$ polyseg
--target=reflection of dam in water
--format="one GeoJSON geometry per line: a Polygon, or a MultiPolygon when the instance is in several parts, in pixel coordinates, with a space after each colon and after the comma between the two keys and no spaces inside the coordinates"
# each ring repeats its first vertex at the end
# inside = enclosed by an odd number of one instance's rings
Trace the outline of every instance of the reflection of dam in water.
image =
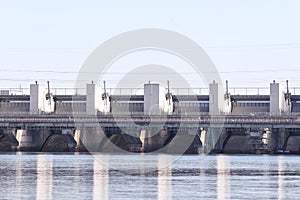
{"type": "Polygon", "coordinates": [[[17,150],[24,151],[76,151],[113,152],[140,152],[185,153],[211,152],[236,153],[300,153],[300,107],[300,95],[296,95],[296,88],[281,90],[280,85],[274,82],[270,84],[269,94],[259,94],[263,89],[245,88],[246,94],[237,94],[239,90],[234,88],[231,95],[227,84],[225,93],[216,82],[210,84],[206,94],[201,94],[205,89],[179,89],[163,88],[157,84],[145,84],[143,90],[134,94],[123,94],[123,90],[133,92],[133,89],[113,90],[102,88],[93,83],[87,85],[82,95],[77,88],[75,94],[52,94],[48,84],[48,90],[44,90],[38,83],[30,85],[30,94],[13,94],[8,90],[1,90],[0,101],[0,150],[5,151],[17,150]],[[290,91],[295,91],[292,95],[290,91]]]}
{"type": "Polygon", "coordinates": [[[18,153],[14,155],[0,154],[1,161],[1,199],[129,199],[182,199],[186,198],[199,199],[240,199],[246,196],[250,196],[256,199],[298,199],[299,184],[295,184],[298,180],[300,161],[298,157],[292,156],[230,156],[226,155],[210,156],[183,156],[171,163],[167,162],[172,159],[172,155],[136,155],[132,156],[122,155],[99,155],[95,157],[90,155],[46,154],[34,154],[18,153]],[[129,165],[121,166],[116,162],[120,160],[128,160],[129,165]],[[149,165],[146,166],[139,165],[141,160],[149,165]]]}

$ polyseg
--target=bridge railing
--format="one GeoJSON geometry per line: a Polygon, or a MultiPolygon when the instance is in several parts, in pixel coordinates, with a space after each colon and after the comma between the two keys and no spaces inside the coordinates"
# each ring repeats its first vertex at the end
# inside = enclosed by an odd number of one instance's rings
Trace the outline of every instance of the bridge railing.
{"type": "MultiPolygon", "coordinates": [[[[269,87],[230,87],[228,92],[232,95],[269,95],[270,91],[269,87]]],[[[170,88],[171,92],[176,95],[209,95],[209,88],[170,88]]],[[[145,92],[143,88],[107,88],[107,93],[114,95],[141,95],[145,92]]],[[[51,93],[54,95],[86,95],[86,88],[51,88],[51,93]]],[[[30,88],[0,88],[0,91],[3,90],[9,91],[9,94],[14,95],[30,95],[30,88]]],[[[288,89],[292,95],[300,95],[300,87],[292,87],[288,89]]],[[[286,91],[286,88],[283,89],[286,91]]],[[[167,92],[167,89],[164,90],[167,92]]]]}
{"type": "MultiPolygon", "coordinates": [[[[172,88],[170,89],[173,94],[180,95],[208,95],[208,88],[172,88]]],[[[107,88],[107,92],[112,95],[143,95],[144,93],[144,89],[142,88],[107,88]]],[[[51,88],[50,90],[53,95],[85,95],[86,93],[86,88],[51,88]]],[[[0,90],[5,90],[9,91],[9,94],[14,95],[29,95],[30,93],[30,89],[28,88],[0,88],[0,90]]],[[[165,92],[167,92],[167,89],[165,89],[165,92]]]]}
{"type": "Polygon", "coordinates": [[[232,95],[269,95],[270,93],[270,89],[267,87],[245,87],[247,88],[243,87],[232,87],[234,88],[229,88],[229,93],[232,95]]]}
{"type": "Polygon", "coordinates": [[[293,87],[289,89],[291,94],[294,95],[298,95],[296,94],[300,95],[300,87],[293,87]]]}

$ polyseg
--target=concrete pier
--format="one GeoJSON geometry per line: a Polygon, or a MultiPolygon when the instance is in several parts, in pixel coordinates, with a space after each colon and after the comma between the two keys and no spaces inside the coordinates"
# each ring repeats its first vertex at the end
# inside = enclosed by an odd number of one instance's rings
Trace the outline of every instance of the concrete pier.
{"type": "Polygon", "coordinates": [[[86,84],[86,113],[91,114],[95,114],[98,112],[104,113],[105,114],[110,112],[110,105],[109,96],[106,90],[104,85],[104,90],[102,94],[101,91],[100,86],[95,84],[96,83],[86,84]]]}
{"type": "Polygon", "coordinates": [[[272,83],[270,83],[270,114],[275,115],[280,115],[281,110],[280,105],[280,96],[279,83],[275,83],[275,81],[272,83]]]}
{"type": "Polygon", "coordinates": [[[209,84],[209,114],[212,115],[216,115],[220,114],[219,95],[219,90],[218,86],[219,87],[217,83],[214,82],[209,84]]]}
{"type": "Polygon", "coordinates": [[[142,137],[142,145],[143,143],[142,150],[144,152],[152,152],[162,148],[165,144],[167,140],[170,135],[167,134],[167,130],[161,130],[160,128],[152,129],[148,129],[150,128],[141,131],[142,137]]]}
{"type": "Polygon", "coordinates": [[[54,102],[52,94],[48,92],[48,94],[46,91],[44,87],[40,85],[36,82],[36,84],[31,84],[30,87],[30,113],[32,113],[37,114],[42,112],[47,113],[55,112],[54,111],[54,102]]]}
{"type": "Polygon", "coordinates": [[[0,151],[16,151],[19,144],[19,143],[15,137],[15,129],[8,128],[6,129],[0,129],[0,151]]]}

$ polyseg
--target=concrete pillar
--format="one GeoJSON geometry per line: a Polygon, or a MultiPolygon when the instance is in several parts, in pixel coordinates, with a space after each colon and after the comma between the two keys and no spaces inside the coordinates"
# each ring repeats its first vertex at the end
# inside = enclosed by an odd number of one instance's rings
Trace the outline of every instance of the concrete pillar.
{"type": "Polygon", "coordinates": [[[43,95],[44,93],[41,88],[39,84],[35,83],[37,84],[30,84],[30,112],[36,114],[40,113],[42,111],[43,105],[43,95]]]}
{"type": "Polygon", "coordinates": [[[7,128],[3,129],[0,129],[0,151],[15,151],[17,149],[18,143],[18,142],[15,137],[15,129],[13,128],[7,128]]]}
{"type": "Polygon", "coordinates": [[[280,98],[279,83],[275,83],[275,81],[272,82],[274,83],[270,83],[270,114],[273,115],[280,115],[280,98]]]}
{"type": "Polygon", "coordinates": [[[159,150],[164,147],[163,146],[168,138],[169,134],[168,136],[167,130],[162,129],[158,128],[148,128],[140,131],[140,137],[139,137],[142,144],[141,151],[144,152],[150,152],[158,150],[159,150]]]}
{"type": "Polygon", "coordinates": [[[158,147],[157,146],[159,145],[157,139],[158,139],[157,137],[157,133],[154,129],[153,131],[150,127],[150,129],[147,129],[145,133],[144,140],[142,143],[142,150],[145,152],[151,152],[157,150],[158,147]]]}
{"type": "Polygon", "coordinates": [[[220,138],[223,132],[223,129],[221,128],[209,128],[208,133],[207,142],[207,146],[211,148],[211,150],[212,150],[216,152],[220,152],[222,149],[221,145],[219,141],[220,141],[220,138]]]}
{"type": "Polygon", "coordinates": [[[141,151],[142,152],[144,152],[145,146],[146,132],[146,130],[141,130],[140,135],[140,140],[142,144],[141,151]]]}
{"type": "Polygon", "coordinates": [[[41,112],[49,113],[54,112],[54,102],[52,94],[46,94],[45,89],[45,88],[36,83],[37,84],[31,84],[30,87],[30,113],[37,114],[38,114],[41,112]]]}
{"type": "Polygon", "coordinates": [[[218,84],[214,82],[209,84],[209,114],[212,115],[218,115],[220,113],[219,106],[219,95],[218,84]]]}
{"type": "Polygon", "coordinates": [[[272,128],[271,131],[271,133],[268,144],[268,148],[272,151],[270,152],[276,152],[278,150],[283,150],[284,146],[284,144],[288,135],[288,132],[283,128],[272,128]]]}
{"type": "Polygon", "coordinates": [[[93,83],[89,84],[87,84],[86,89],[86,113],[89,114],[96,114],[98,111],[102,113],[106,114],[110,112],[110,105],[109,96],[106,92],[105,90],[103,94],[101,94],[101,88],[97,85],[93,83]]]}
{"type": "Polygon", "coordinates": [[[207,131],[208,130],[202,129],[200,133],[200,140],[202,143],[201,153],[206,153],[207,143],[206,139],[207,137],[207,131]]]}
{"type": "Polygon", "coordinates": [[[84,151],[86,150],[90,152],[103,152],[103,151],[107,152],[112,151],[112,149],[116,146],[111,143],[108,138],[105,134],[105,130],[101,128],[96,126],[97,127],[90,127],[80,128],[80,132],[78,129],[77,132],[74,138],[78,146],[78,140],[80,145],[78,149],[80,151],[84,151]]]}
{"type": "Polygon", "coordinates": [[[81,141],[81,131],[77,129],[74,131],[74,140],[76,141],[77,147],[76,145],[76,150],[81,151],[82,151],[83,147],[83,145],[81,141]]]}
{"type": "Polygon", "coordinates": [[[33,143],[33,139],[31,134],[26,131],[28,130],[17,130],[16,137],[16,138],[19,143],[18,150],[29,150],[34,146],[33,143]]]}
{"type": "Polygon", "coordinates": [[[172,95],[169,93],[165,94],[165,89],[159,86],[159,84],[154,84],[150,83],[148,84],[144,84],[144,114],[151,114],[149,115],[155,114],[159,114],[163,113],[170,114],[173,112],[173,104],[172,95]]]}
{"type": "Polygon", "coordinates": [[[86,113],[89,114],[96,114],[100,106],[100,98],[101,100],[100,90],[99,86],[94,84],[95,83],[91,83],[86,85],[86,113]]]}
{"type": "Polygon", "coordinates": [[[160,91],[159,84],[152,84],[148,83],[150,84],[144,84],[144,114],[160,114],[160,91]]]}
{"type": "Polygon", "coordinates": [[[16,132],[16,138],[19,143],[18,150],[25,151],[40,151],[48,137],[51,135],[52,131],[47,128],[41,128],[37,129],[18,129],[16,132]]]}

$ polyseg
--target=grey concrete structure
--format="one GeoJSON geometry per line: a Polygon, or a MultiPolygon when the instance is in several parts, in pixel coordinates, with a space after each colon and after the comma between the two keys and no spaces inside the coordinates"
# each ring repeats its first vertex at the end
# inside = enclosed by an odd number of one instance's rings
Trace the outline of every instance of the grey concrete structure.
{"type": "Polygon", "coordinates": [[[95,83],[87,84],[85,95],[52,95],[48,86],[48,91],[43,90],[37,83],[30,86],[30,95],[0,95],[0,150],[68,151],[82,150],[116,152],[118,147],[126,151],[139,152],[152,152],[164,147],[169,143],[171,147],[164,152],[175,153],[182,141],[190,141],[191,145],[187,148],[186,152],[196,152],[200,149],[204,152],[229,153],[300,153],[300,119],[298,115],[300,111],[300,95],[291,95],[289,91],[280,90],[279,84],[274,82],[270,84],[270,95],[229,95],[227,84],[225,93],[220,92],[219,84],[214,82],[209,85],[209,95],[180,95],[172,94],[157,84],[145,84],[144,95],[108,95],[105,86],[103,92],[95,83]],[[76,112],[76,124],[74,119],[76,112]],[[219,103],[223,101],[223,106],[219,103]]]}
{"type": "Polygon", "coordinates": [[[100,90],[100,87],[95,84],[87,84],[87,95],[52,95],[50,102],[47,97],[48,93],[38,84],[31,84],[31,95],[0,95],[0,112],[5,113],[39,113],[43,112],[48,113],[65,114],[74,112],[79,113],[108,113],[112,112],[121,113],[149,113],[151,107],[154,112],[155,104],[157,107],[157,111],[166,114],[191,113],[209,114],[213,115],[223,113],[231,115],[258,114],[286,115],[300,113],[300,96],[296,94],[292,95],[287,91],[285,94],[280,88],[278,83],[270,83],[270,95],[230,95],[227,91],[224,93],[220,92],[219,83],[210,83],[209,95],[183,95],[169,94],[162,88],[159,89],[159,85],[155,84],[145,85],[145,95],[110,95],[106,92],[100,90]],[[147,91],[151,86],[153,90],[148,92],[147,91]]]}
{"type": "Polygon", "coordinates": [[[165,113],[169,114],[173,112],[173,105],[172,96],[166,93],[164,88],[160,87],[160,85],[158,84],[148,83],[150,84],[144,84],[144,114],[148,114],[152,115],[153,114],[165,114],[165,113]]]}
{"type": "Polygon", "coordinates": [[[275,83],[275,81],[272,83],[270,83],[270,114],[273,115],[280,115],[281,111],[280,102],[281,98],[280,94],[279,83],[275,83]]]}
{"type": "Polygon", "coordinates": [[[101,88],[97,85],[93,83],[86,85],[86,113],[91,114],[95,114],[98,112],[105,113],[105,114],[110,112],[110,104],[109,97],[104,88],[104,92],[101,92],[101,88]]]}
{"type": "Polygon", "coordinates": [[[36,84],[31,84],[30,87],[30,110],[29,108],[30,113],[39,113],[43,112],[48,113],[54,112],[54,103],[52,95],[48,92],[48,94],[43,87],[36,82],[36,84]]]}
{"type": "Polygon", "coordinates": [[[214,82],[209,84],[209,114],[212,115],[218,115],[220,112],[219,97],[220,99],[219,95],[219,91],[218,84],[214,82]]]}
{"type": "Polygon", "coordinates": [[[1,148],[8,149],[7,144],[11,144],[10,150],[13,150],[17,145],[19,150],[33,150],[37,151],[50,150],[54,151],[58,149],[63,151],[75,149],[76,143],[81,150],[81,146],[88,145],[89,150],[102,151],[106,151],[110,144],[121,145],[123,149],[134,151],[154,151],[170,143],[175,146],[181,144],[178,138],[183,141],[191,137],[198,137],[191,148],[195,148],[193,151],[203,145],[205,152],[243,153],[274,153],[282,151],[294,153],[300,153],[300,144],[297,142],[300,136],[300,121],[299,117],[280,116],[282,117],[267,116],[226,116],[223,126],[223,117],[219,116],[213,117],[208,115],[199,117],[197,116],[170,116],[166,119],[161,116],[152,116],[152,119],[142,115],[130,117],[135,123],[130,125],[126,119],[122,116],[116,117],[109,115],[99,115],[97,118],[87,115],[82,116],[75,121],[67,115],[52,115],[45,114],[32,116],[24,115],[20,115],[0,116],[0,143],[4,146],[1,148]],[[146,126],[153,120],[151,127],[146,126]],[[59,146],[54,146],[57,141],[59,146]],[[179,134],[181,137],[173,137],[179,134]],[[215,128],[210,126],[214,123],[215,128]],[[182,129],[178,134],[179,127],[182,129]],[[102,149],[105,143],[106,148],[102,149]],[[14,142],[18,140],[18,145],[14,142]]]}

